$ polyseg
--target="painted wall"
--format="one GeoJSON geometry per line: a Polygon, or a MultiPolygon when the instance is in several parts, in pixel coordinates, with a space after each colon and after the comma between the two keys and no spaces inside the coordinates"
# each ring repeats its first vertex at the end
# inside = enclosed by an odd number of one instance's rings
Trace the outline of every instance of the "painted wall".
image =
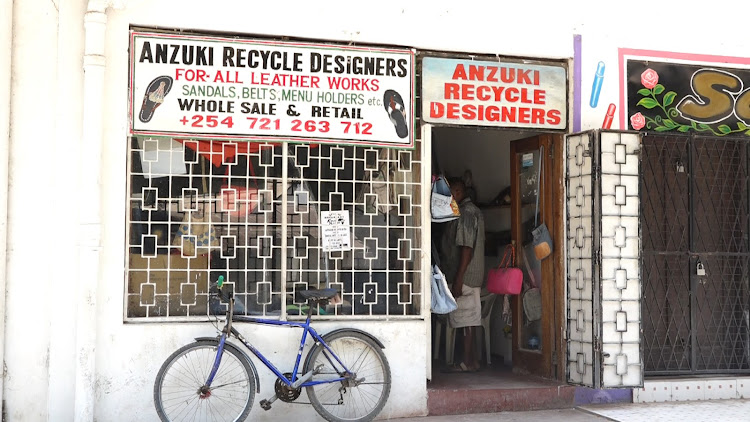
{"type": "MultiPolygon", "coordinates": [[[[570,109],[571,122],[580,116],[580,130],[600,127],[609,103],[619,104],[617,47],[735,56],[743,55],[744,29],[727,20],[732,10],[702,8],[698,13],[679,2],[659,2],[634,11],[632,3],[608,7],[618,13],[599,13],[600,3],[541,1],[531,7],[525,2],[433,1],[426,7],[393,0],[361,4],[348,1],[289,1],[285,2],[132,0],[51,2],[27,0],[14,3],[10,81],[10,126],[8,140],[9,152],[7,269],[5,273],[5,312],[3,404],[8,421],[72,420],[156,420],[152,402],[152,385],[156,370],[170,352],[193,337],[213,333],[207,324],[122,324],[123,315],[127,104],[128,30],[130,25],[228,33],[299,37],[334,41],[396,45],[425,49],[546,58],[574,58],[574,34],[580,35],[581,67],[579,88],[580,110],[570,109]],[[589,106],[595,70],[601,60],[605,65],[598,105],[589,106]],[[102,76],[104,91],[84,91],[84,80],[102,76]],[[98,27],[106,28],[106,38],[95,37],[83,49],[86,31],[93,35],[98,27]],[[93,9],[84,26],[84,12],[93,9]],[[102,119],[88,121],[100,112],[102,119]]],[[[426,413],[425,367],[421,364],[427,357],[428,325],[423,321],[350,324],[367,330],[384,340],[395,382],[383,417],[413,416],[426,413]]],[[[294,417],[310,418],[311,408],[278,404],[271,412],[263,412],[256,404],[250,416],[257,420],[284,420],[294,417]]],[[[281,345],[291,341],[290,334],[242,327],[242,332],[251,338],[271,339],[281,345]]],[[[260,399],[270,395],[273,380],[262,370],[260,399]]],[[[274,359],[285,360],[291,357],[266,348],[274,359]]],[[[620,128],[616,118],[611,128],[620,128]]]]}

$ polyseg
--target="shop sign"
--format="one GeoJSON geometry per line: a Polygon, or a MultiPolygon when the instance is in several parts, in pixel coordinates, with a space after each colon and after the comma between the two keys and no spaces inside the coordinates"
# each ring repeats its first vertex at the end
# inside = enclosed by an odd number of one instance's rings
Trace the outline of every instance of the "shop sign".
{"type": "Polygon", "coordinates": [[[424,57],[422,63],[422,117],[426,122],[437,123],[501,127],[565,129],[567,125],[567,81],[566,70],[563,66],[506,62],[424,57]]]}
{"type": "Polygon", "coordinates": [[[133,135],[164,136],[203,139],[262,140],[412,147],[414,138],[413,51],[406,49],[376,48],[296,42],[154,33],[131,31],[130,60],[130,128],[133,135]]]}
{"type": "Polygon", "coordinates": [[[747,88],[750,84],[750,69],[721,67],[719,63],[692,64],[653,60],[628,59],[625,64],[626,74],[627,100],[626,111],[628,129],[647,131],[684,133],[693,132],[711,136],[742,135],[750,136],[750,92],[747,88]]]}

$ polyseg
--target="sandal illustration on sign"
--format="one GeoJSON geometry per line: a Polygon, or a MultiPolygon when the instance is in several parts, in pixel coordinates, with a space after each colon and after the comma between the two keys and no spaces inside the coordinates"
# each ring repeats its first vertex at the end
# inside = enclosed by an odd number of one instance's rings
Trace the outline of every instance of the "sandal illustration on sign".
{"type": "Polygon", "coordinates": [[[386,90],[384,96],[384,105],[385,109],[388,114],[391,121],[394,124],[397,135],[401,138],[406,138],[408,135],[408,127],[406,121],[406,114],[403,101],[399,93],[393,90],[386,90]]]}
{"type": "Polygon", "coordinates": [[[148,86],[144,95],[143,101],[139,115],[140,122],[146,123],[150,121],[157,107],[159,107],[163,102],[165,97],[171,89],[173,80],[170,76],[159,76],[152,81],[148,86]]]}

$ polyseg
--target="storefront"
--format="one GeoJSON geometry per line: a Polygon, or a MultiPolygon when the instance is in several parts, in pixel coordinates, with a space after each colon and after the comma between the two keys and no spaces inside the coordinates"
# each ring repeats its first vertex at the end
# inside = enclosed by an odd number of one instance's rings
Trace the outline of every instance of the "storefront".
{"type": "MultiPolygon", "coordinates": [[[[748,371],[747,248],[747,186],[733,175],[747,173],[747,61],[737,46],[672,39],[662,49],[703,52],[719,48],[724,57],[628,50],[623,45],[649,45],[653,39],[624,30],[616,36],[581,10],[555,9],[554,17],[536,16],[547,31],[531,34],[525,21],[509,19],[502,25],[477,25],[477,16],[527,16],[528,11],[484,5],[426,9],[387,5],[363,15],[337,4],[230,4],[208,11],[203,3],[186,1],[178,11],[170,2],[80,2],[56,7],[34,3],[8,5],[13,24],[2,37],[14,59],[7,67],[9,123],[0,122],[11,140],[5,154],[8,194],[6,243],[3,401],[5,415],[14,421],[60,418],[83,420],[155,420],[152,382],[168,354],[197,337],[216,334],[209,320],[227,308],[211,295],[220,276],[238,297],[240,314],[297,321],[308,311],[298,291],[329,286],[340,293],[336,304],[313,309],[321,332],[349,326],[366,331],[382,341],[394,380],[381,419],[427,414],[428,383],[446,362],[461,356],[446,345],[458,339],[430,311],[431,247],[442,231],[429,212],[431,181],[437,175],[463,177],[471,186],[485,223],[485,268],[497,267],[508,244],[516,246],[516,263],[525,276],[521,295],[490,298],[483,359],[515,371],[601,391],[636,388],[633,400],[646,397],[644,375],[742,375],[748,371]],[[544,222],[552,238],[552,254],[539,261],[528,247],[530,231],[544,222]],[[690,90],[690,76],[706,69],[726,90],[690,90]],[[50,182],[55,207],[31,205],[28,192],[39,192],[40,177],[50,182]],[[702,117],[701,96],[728,107],[702,117]],[[56,243],[50,239],[50,209],[55,208],[56,243]],[[29,335],[29,303],[36,303],[31,318],[36,333],[29,335]],[[29,269],[34,268],[33,298],[29,297],[29,269]],[[537,299],[523,299],[533,289],[537,299]]],[[[296,331],[247,325],[239,330],[277,362],[294,362],[296,331]]],[[[252,420],[309,419],[312,408],[280,403],[267,413],[256,403],[273,394],[274,376],[259,365],[259,387],[252,420]]]]}
{"type": "MultiPolygon", "coordinates": [[[[425,140],[430,138],[433,176],[462,177],[472,193],[471,200],[481,209],[485,227],[483,251],[485,271],[498,267],[505,254],[515,255],[515,265],[524,272],[524,287],[519,295],[495,295],[485,289],[482,303],[487,320],[483,330],[496,334],[487,336],[501,364],[519,371],[549,378],[564,379],[564,371],[562,339],[559,335],[564,324],[564,292],[555,288],[565,285],[562,276],[563,203],[560,180],[561,160],[553,160],[553,154],[563,151],[562,136],[568,124],[568,61],[517,61],[507,58],[449,56],[425,52],[421,54],[422,97],[422,120],[427,123],[423,130],[425,140]],[[556,240],[553,254],[543,260],[535,259],[530,232],[544,222],[556,240]],[[541,293],[532,304],[528,295],[525,310],[523,304],[524,293],[541,293]]],[[[435,245],[441,245],[444,228],[442,223],[433,223],[432,235],[435,245]]],[[[445,352],[448,362],[453,351],[448,344],[445,352]]],[[[438,320],[437,331],[445,324],[438,320]]],[[[444,344],[436,344],[433,348],[442,349],[444,344]]],[[[450,280],[455,274],[445,274],[450,280]]]]}

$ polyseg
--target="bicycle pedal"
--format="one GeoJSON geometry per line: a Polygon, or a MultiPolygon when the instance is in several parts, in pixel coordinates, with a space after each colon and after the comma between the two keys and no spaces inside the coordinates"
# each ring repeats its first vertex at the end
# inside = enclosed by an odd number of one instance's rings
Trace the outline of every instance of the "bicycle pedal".
{"type": "Polygon", "coordinates": [[[271,409],[271,402],[268,402],[270,401],[263,399],[265,400],[261,400],[260,403],[261,408],[262,408],[267,411],[271,409]]]}

